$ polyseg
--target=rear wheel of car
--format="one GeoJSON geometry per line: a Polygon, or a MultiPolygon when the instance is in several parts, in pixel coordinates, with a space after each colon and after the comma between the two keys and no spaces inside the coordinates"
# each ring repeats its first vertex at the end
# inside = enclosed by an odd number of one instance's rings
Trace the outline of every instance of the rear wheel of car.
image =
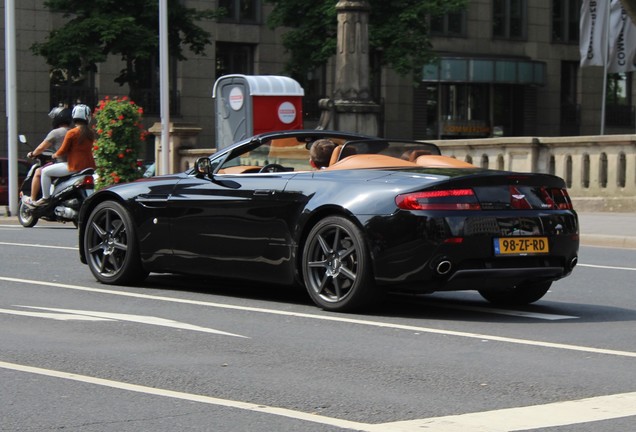
{"type": "Polygon", "coordinates": [[[88,265],[95,278],[105,284],[132,284],[140,282],[146,278],[149,273],[142,268],[136,236],[135,227],[130,216],[121,204],[111,201],[105,201],[95,207],[88,218],[83,240],[88,265]]]}
{"type": "Polygon", "coordinates": [[[495,290],[480,290],[479,292],[482,297],[492,303],[501,305],[518,306],[533,303],[542,298],[548,291],[551,285],[551,282],[535,282],[521,285],[515,288],[495,290]]]}
{"type": "Polygon", "coordinates": [[[35,226],[39,218],[34,217],[30,208],[21,201],[20,201],[19,205],[18,214],[18,219],[21,225],[28,228],[35,226]]]}
{"type": "Polygon", "coordinates": [[[373,305],[380,299],[380,292],[376,285],[372,274],[370,254],[361,231],[354,223],[344,217],[332,216],[319,221],[312,229],[307,237],[303,251],[303,263],[302,267],[304,282],[310,296],[317,305],[325,310],[341,312],[359,310],[373,305]]]}

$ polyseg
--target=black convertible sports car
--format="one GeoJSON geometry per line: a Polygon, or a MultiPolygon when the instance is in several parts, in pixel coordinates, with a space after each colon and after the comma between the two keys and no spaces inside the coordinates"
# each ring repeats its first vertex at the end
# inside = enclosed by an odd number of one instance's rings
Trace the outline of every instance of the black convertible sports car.
{"type": "Polygon", "coordinates": [[[282,284],[302,284],[317,305],[330,311],[350,311],[376,304],[386,291],[422,293],[449,290],[476,290],[490,302],[519,305],[537,301],[547,292],[552,282],[570,274],[576,263],[579,243],[578,220],[562,179],[552,175],[486,170],[441,154],[438,147],[430,143],[395,141],[333,131],[304,130],[266,133],[243,140],[209,157],[197,159],[194,168],[182,173],[144,179],[103,189],[90,197],[82,206],[79,223],[80,257],[99,281],[108,284],[132,284],[142,282],[149,272],[190,274],[282,284]],[[336,144],[327,167],[319,171],[310,167],[309,150],[313,142],[326,138],[336,144]]]}

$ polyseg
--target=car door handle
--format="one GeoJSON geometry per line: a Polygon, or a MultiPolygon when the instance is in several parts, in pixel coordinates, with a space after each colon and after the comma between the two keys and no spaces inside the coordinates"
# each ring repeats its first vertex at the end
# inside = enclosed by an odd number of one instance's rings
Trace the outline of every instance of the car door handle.
{"type": "Polygon", "coordinates": [[[255,189],[253,195],[256,196],[269,196],[274,194],[275,192],[275,190],[267,189],[257,189],[256,191],[255,189]]]}

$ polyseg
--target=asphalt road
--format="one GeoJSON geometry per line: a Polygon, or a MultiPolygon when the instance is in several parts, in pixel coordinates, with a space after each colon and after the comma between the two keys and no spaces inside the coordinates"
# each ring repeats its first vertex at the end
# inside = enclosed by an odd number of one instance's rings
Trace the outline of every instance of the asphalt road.
{"type": "Polygon", "coordinates": [[[544,299],[534,305],[515,310],[496,309],[471,292],[389,298],[383,309],[372,315],[329,314],[314,307],[304,292],[289,288],[243,284],[168,275],[153,275],[141,287],[115,287],[98,284],[77,256],[77,231],[68,225],[41,224],[29,230],[12,224],[0,228],[0,431],[342,431],[494,431],[529,430],[558,431],[628,431],[636,426],[636,297],[634,291],[636,272],[636,250],[582,246],[579,265],[572,276],[556,283],[544,299]]]}

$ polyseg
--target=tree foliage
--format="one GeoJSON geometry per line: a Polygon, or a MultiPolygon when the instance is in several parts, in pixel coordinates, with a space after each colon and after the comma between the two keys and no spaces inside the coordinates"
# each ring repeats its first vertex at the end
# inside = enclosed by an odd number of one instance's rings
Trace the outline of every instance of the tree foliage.
{"type": "MultiPolygon", "coordinates": [[[[466,6],[468,0],[366,0],[370,6],[369,25],[369,44],[371,49],[380,54],[381,64],[390,66],[400,74],[407,75],[418,70],[434,58],[429,37],[429,28],[428,23],[430,19],[450,12],[457,11],[466,6]]],[[[337,41],[337,16],[336,5],[339,0],[314,0],[310,2],[303,0],[265,0],[274,5],[274,10],[267,20],[271,28],[286,27],[291,29],[283,35],[283,43],[290,55],[286,70],[295,75],[303,76],[308,72],[326,63],[328,59],[336,53],[337,41]]]]}
{"type": "MultiPolygon", "coordinates": [[[[31,48],[33,53],[44,57],[49,65],[64,72],[71,79],[80,77],[87,71],[96,71],[97,64],[105,62],[109,55],[119,55],[126,65],[115,81],[122,85],[128,83],[131,88],[142,88],[146,77],[140,74],[141,63],[158,56],[159,38],[159,2],[155,0],[95,0],[91,1],[79,0],[48,0],[43,4],[53,12],[60,13],[68,20],[62,27],[52,30],[45,41],[33,44],[31,48]]],[[[184,47],[196,54],[203,54],[206,46],[211,42],[210,34],[197,25],[199,20],[213,18],[218,15],[218,11],[206,10],[202,11],[185,7],[180,0],[168,0],[169,48],[170,56],[184,61],[184,47]]]]}

